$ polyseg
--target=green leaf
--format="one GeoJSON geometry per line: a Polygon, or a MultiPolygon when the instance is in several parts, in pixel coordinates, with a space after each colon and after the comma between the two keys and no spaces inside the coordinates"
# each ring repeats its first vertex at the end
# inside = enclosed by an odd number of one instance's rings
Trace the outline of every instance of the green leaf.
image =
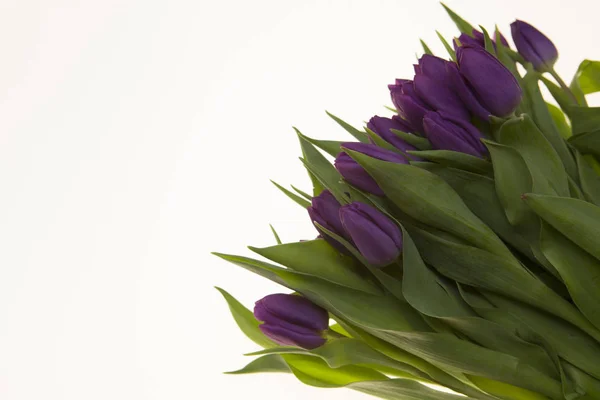
{"type": "Polygon", "coordinates": [[[249,247],[252,251],[265,257],[272,261],[276,262],[296,271],[312,275],[354,289],[374,294],[380,294],[381,290],[359,274],[356,261],[350,257],[343,255],[322,239],[291,243],[263,248],[249,247]]]}
{"type": "Polygon", "coordinates": [[[565,115],[561,109],[554,105],[550,103],[546,103],[551,116],[553,120],[563,139],[568,139],[572,134],[570,126],[567,121],[565,115]]]}
{"type": "Polygon", "coordinates": [[[272,225],[269,225],[277,243],[278,244],[282,244],[281,240],[278,234],[272,225]]]}
{"type": "MultiPolygon", "coordinates": [[[[563,167],[572,178],[577,179],[576,166],[573,158],[566,144],[553,120],[546,103],[540,91],[538,81],[539,74],[531,69],[522,81],[524,95],[528,98],[531,114],[531,118],[535,124],[531,124],[527,117],[524,125],[525,133],[524,134],[533,136],[535,134],[535,138],[538,142],[537,137],[541,132],[541,136],[545,137],[564,165],[563,167]],[[537,126],[539,130],[533,129],[532,125],[537,126]]],[[[544,147],[541,151],[548,152],[544,147]]]]}
{"type": "Polygon", "coordinates": [[[498,237],[480,220],[471,212],[453,189],[440,178],[429,172],[413,166],[382,161],[367,156],[357,152],[347,151],[350,156],[366,169],[369,174],[373,177],[389,199],[405,213],[416,220],[434,227],[448,231],[480,247],[495,253],[505,255],[510,253],[498,237]],[[402,185],[396,184],[403,181],[402,185]]]}
{"type": "Polygon", "coordinates": [[[539,76],[540,81],[542,81],[553,97],[559,105],[563,112],[569,115],[571,106],[577,105],[573,97],[569,93],[559,86],[547,78],[542,75],[539,76]]]}
{"type": "Polygon", "coordinates": [[[569,143],[579,151],[583,154],[590,154],[596,157],[600,157],[600,130],[593,132],[588,132],[575,135],[569,138],[569,143]]]}
{"type": "Polygon", "coordinates": [[[600,61],[592,61],[585,59],[580,65],[577,71],[573,80],[577,82],[581,91],[586,94],[594,93],[600,91],[600,61]]]}
{"type": "Polygon", "coordinates": [[[544,220],[582,248],[600,260],[600,246],[598,246],[598,238],[600,238],[600,207],[581,200],[561,197],[527,194],[524,198],[525,202],[544,220]]]}
{"type": "Polygon", "coordinates": [[[468,400],[472,397],[466,397],[444,392],[429,388],[416,382],[405,379],[390,379],[392,380],[371,382],[365,381],[352,384],[350,387],[355,390],[374,396],[389,400],[468,400]]]}
{"type": "Polygon", "coordinates": [[[571,106],[569,115],[571,119],[572,125],[573,136],[571,140],[575,139],[578,135],[586,133],[596,132],[600,131],[600,107],[591,107],[571,106]]]}
{"type": "Polygon", "coordinates": [[[431,144],[428,139],[412,134],[404,132],[394,129],[390,129],[390,131],[403,140],[409,144],[413,145],[415,147],[420,150],[429,150],[432,148],[431,144]]]}
{"type": "Polygon", "coordinates": [[[489,161],[464,153],[447,150],[428,150],[426,151],[407,151],[409,153],[427,160],[433,161],[446,166],[479,174],[488,175],[492,174],[492,165],[489,161]]]}
{"type": "Polygon", "coordinates": [[[282,186],[275,182],[275,181],[271,180],[271,182],[287,196],[301,206],[305,208],[309,207],[310,203],[301,197],[298,196],[292,192],[286,189],[282,186]]]}
{"type": "Polygon", "coordinates": [[[454,50],[446,40],[441,34],[439,31],[436,31],[436,33],[438,37],[442,43],[449,54],[452,60],[456,62],[456,55],[454,50]]]}
{"type": "Polygon", "coordinates": [[[486,51],[495,57],[496,53],[494,45],[487,31],[483,26],[479,25],[480,28],[484,36],[484,46],[486,51]]]}
{"type": "Polygon", "coordinates": [[[370,137],[373,142],[373,143],[382,148],[393,152],[402,156],[407,159],[408,159],[405,153],[404,153],[400,150],[385,140],[377,134],[368,128],[366,128],[367,135],[370,137]]]}
{"type": "Polygon", "coordinates": [[[236,371],[226,372],[228,374],[238,375],[242,374],[261,373],[274,373],[290,373],[291,371],[288,365],[284,360],[279,354],[269,354],[254,360],[241,369],[236,371]]]}
{"type": "Polygon", "coordinates": [[[564,281],[574,302],[592,324],[600,329],[600,262],[547,224],[543,224],[541,234],[541,247],[545,256],[557,269],[564,281]]]}
{"type": "MultiPolygon", "coordinates": [[[[246,336],[260,346],[266,348],[273,347],[277,345],[269,339],[262,333],[258,327],[261,324],[256,319],[251,311],[246,308],[238,301],[226,291],[217,287],[216,289],[221,293],[227,302],[232,315],[235,321],[238,326],[246,336]]],[[[252,368],[256,368],[260,366],[265,366],[269,363],[278,360],[264,360],[264,362],[255,364],[252,368]]],[[[258,373],[262,371],[254,371],[258,373]]],[[[244,370],[251,366],[249,365],[244,370]]]]}
{"type": "Polygon", "coordinates": [[[593,398],[600,398],[600,380],[595,379],[578,368],[574,366],[569,363],[563,361],[562,364],[565,372],[568,377],[578,386],[583,389],[585,393],[593,398]]]}
{"type": "Polygon", "coordinates": [[[324,140],[320,140],[311,138],[304,136],[305,139],[314,145],[327,153],[335,158],[341,151],[341,141],[324,140]]]}
{"type": "Polygon", "coordinates": [[[576,160],[578,164],[581,187],[585,197],[588,201],[600,207],[600,175],[595,172],[581,153],[576,150],[576,160]]]}
{"type": "MultiPolygon", "coordinates": [[[[533,189],[535,193],[550,194],[555,193],[562,196],[569,196],[569,188],[567,175],[565,168],[558,155],[550,143],[526,114],[520,117],[511,119],[505,122],[497,133],[497,138],[498,142],[504,145],[512,147],[518,151],[527,165],[533,179],[533,189]]],[[[543,107],[547,109],[544,102],[543,107]]]]}
{"type": "Polygon", "coordinates": [[[420,38],[420,42],[423,48],[425,54],[432,55],[433,55],[433,53],[426,43],[421,39],[420,38]]]}
{"type": "Polygon", "coordinates": [[[456,25],[460,32],[465,33],[472,37],[474,28],[472,25],[462,18],[452,10],[443,3],[441,3],[444,8],[450,17],[456,25]]]}
{"type": "Polygon", "coordinates": [[[292,185],[290,185],[296,192],[309,201],[312,201],[312,196],[311,196],[305,192],[299,189],[292,185]]]}
{"type": "Polygon", "coordinates": [[[366,133],[355,128],[341,119],[334,115],[326,111],[327,115],[330,117],[346,130],[348,132],[358,140],[363,143],[367,143],[369,142],[366,133]]]}

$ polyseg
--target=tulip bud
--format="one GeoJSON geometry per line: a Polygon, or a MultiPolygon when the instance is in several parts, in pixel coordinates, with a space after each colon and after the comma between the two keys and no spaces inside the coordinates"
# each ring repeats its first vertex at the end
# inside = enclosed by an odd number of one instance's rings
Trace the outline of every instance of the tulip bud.
{"type": "Polygon", "coordinates": [[[558,53],[557,49],[551,40],[533,26],[525,22],[517,20],[511,24],[511,29],[512,37],[518,51],[527,61],[531,62],[536,70],[542,72],[548,71],[552,69],[558,57],[558,53]]]}
{"type": "MultiPolygon", "coordinates": [[[[384,196],[384,193],[371,176],[355,161],[347,154],[343,152],[337,156],[334,163],[335,167],[345,180],[357,188],[379,196],[384,196]]],[[[372,144],[367,144],[354,142],[342,143],[342,147],[348,149],[356,151],[377,159],[390,162],[408,164],[407,159],[400,155],[391,151],[384,149],[372,144]]]]}
{"type": "Polygon", "coordinates": [[[327,311],[303,297],[289,294],[273,294],[265,297],[255,303],[254,315],[258,321],[265,322],[258,327],[266,336],[278,344],[283,345],[297,346],[306,349],[313,349],[325,344],[324,332],[328,329],[329,317],[327,311]]]}
{"type": "Polygon", "coordinates": [[[340,217],[344,227],[353,240],[358,250],[367,261],[374,266],[383,267],[395,261],[400,254],[402,247],[402,233],[395,223],[382,213],[373,207],[363,203],[358,202],[354,202],[339,209],[340,217]]]}
{"type": "MultiPolygon", "coordinates": [[[[312,198],[311,205],[307,209],[312,222],[317,223],[328,230],[331,231],[344,238],[350,240],[346,234],[339,217],[340,204],[329,190],[324,190],[320,195],[312,198]]],[[[335,248],[343,252],[347,252],[347,249],[340,243],[326,234],[322,234],[322,237],[335,248]]]]}
{"type": "Polygon", "coordinates": [[[451,63],[446,66],[456,90],[466,106],[470,109],[472,113],[487,121],[490,115],[501,117],[506,117],[512,114],[520,103],[522,95],[521,89],[515,77],[498,59],[480,47],[464,45],[457,48],[457,59],[458,67],[451,63]]]}
{"type": "Polygon", "coordinates": [[[446,66],[450,62],[435,56],[425,54],[419,60],[418,65],[415,65],[414,89],[420,99],[434,110],[448,113],[469,121],[470,117],[469,112],[456,93],[449,78],[446,66]]]}
{"type": "Polygon", "coordinates": [[[388,86],[390,90],[392,101],[397,110],[399,115],[406,121],[413,131],[423,133],[422,119],[425,113],[431,109],[418,97],[413,85],[413,81],[407,80],[396,79],[396,83],[388,86]]]}
{"type": "Polygon", "coordinates": [[[392,119],[378,116],[373,116],[367,124],[367,127],[383,139],[398,149],[404,152],[411,150],[418,150],[414,147],[403,140],[390,130],[393,129],[408,133],[410,133],[411,129],[402,119],[395,115],[392,119]]]}
{"type": "Polygon", "coordinates": [[[478,129],[469,122],[456,117],[438,112],[428,112],[424,119],[424,124],[427,137],[434,148],[444,150],[450,150],[464,153],[479,157],[483,157],[487,154],[487,150],[481,141],[482,136],[478,129]]]}
{"type": "MultiPolygon", "coordinates": [[[[485,46],[485,38],[483,33],[477,30],[473,29],[472,36],[467,35],[466,33],[462,33],[458,38],[461,44],[464,45],[478,46],[484,48],[485,46]]],[[[505,37],[500,33],[500,40],[505,47],[509,47],[509,44],[505,37]]],[[[498,35],[497,32],[492,40],[495,48],[496,43],[498,39],[498,35]]]]}

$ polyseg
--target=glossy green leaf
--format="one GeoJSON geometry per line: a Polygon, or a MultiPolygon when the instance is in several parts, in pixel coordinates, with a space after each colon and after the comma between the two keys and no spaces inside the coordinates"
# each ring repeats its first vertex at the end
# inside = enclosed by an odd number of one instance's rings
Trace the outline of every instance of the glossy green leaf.
{"type": "Polygon", "coordinates": [[[266,258],[296,271],[306,273],[351,288],[374,294],[382,293],[380,289],[359,274],[356,261],[352,258],[341,254],[323,239],[297,242],[262,248],[249,247],[252,251],[266,258]]]}
{"type": "Polygon", "coordinates": [[[583,391],[593,399],[600,398],[600,380],[594,378],[580,369],[564,361],[563,360],[562,364],[566,374],[576,385],[583,389],[583,391]]]}
{"type": "Polygon", "coordinates": [[[541,234],[541,247],[545,256],[557,269],[564,281],[574,302],[590,322],[600,329],[600,260],[595,258],[547,224],[543,224],[541,234]]]}
{"type": "Polygon", "coordinates": [[[438,37],[442,43],[444,47],[450,56],[452,60],[456,62],[456,54],[454,50],[442,35],[439,31],[436,31],[436,33],[438,37]]]}
{"type": "Polygon", "coordinates": [[[292,185],[290,185],[296,192],[309,201],[313,200],[312,199],[312,196],[311,196],[307,193],[299,189],[292,185]]]}
{"type": "MultiPolygon", "coordinates": [[[[258,327],[261,324],[256,319],[251,311],[246,308],[238,301],[226,291],[217,287],[216,289],[221,293],[227,302],[232,315],[235,321],[238,326],[246,336],[260,346],[266,348],[274,347],[277,345],[269,339],[262,333],[258,327]]],[[[262,366],[277,360],[268,359],[262,363],[254,364],[253,369],[262,366]]],[[[250,367],[249,364],[246,368],[250,367]]]]}
{"type": "MultiPolygon", "coordinates": [[[[567,175],[564,165],[553,147],[527,115],[523,115],[520,117],[511,119],[503,124],[497,134],[497,139],[499,143],[513,148],[519,152],[526,164],[532,176],[534,192],[545,194],[552,194],[552,192],[562,196],[569,196],[569,188],[567,175]]],[[[545,102],[542,107],[546,108],[545,102]]]]}
{"type": "Polygon", "coordinates": [[[376,382],[369,382],[367,381],[355,383],[350,386],[352,389],[387,400],[468,400],[473,398],[443,392],[429,388],[416,382],[405,379],[391,379],[391,380],[376,382]]]}
{"type": "Polygon", "coordinates": [[[279,354],[269,354],[256,359],[251,362],[241,369],[235,371],[227,372],[227,374],[239,375],[243,374],[262,373],[290,373],[291,371],[288,365],[284,360],[279,354]]]}
{"type": "Polygon", "coordinates": [[[598,246],[598,238],[600,238],[600,207],[584,201],[569,198],[531,194],[527,194],[524,199],[527,204],[544,220],[579,246],[600,260],[600,246],[598,246]]]}
{"type": "Polygon", "coordinates": [[[580,152],[583,154],[589,154],[597,158],[600,158],[600,130],[597,131],[582,133],[573,136],[569,139],[569,143],[580,152]]]}
{"type": "Polygon", "coordinates": [[[546,103],[547,106],[553,121],[559,131],[559,132],[563,139],[568,139],[572,134],[570,126],[562,110],[556,106],[550,103],[546,103]]]}
{"type": "MultiPolygon", "coordinates": [[[[523,134],[530,138],[530,135],[540,147],[542,143],[538,136],[543,136],[555,151],[564,166],[562,167],[572,178],[577,179],[575,161],[559,131],[553,120],[546,103],[540,91],[538,81],[539,73],[529,70],[522,83],[524,94],[528,100],[531,113],[531,119],[535,124],[530,123],[529,118],[525,117],[525,121],[522,126],[523,134]],[[532,125],[536,126],[540,129],[535,129],[532,125]]],[[[549,154],[549,151],[544,144],[539,151],[549,154]]]]}
{"type": "Polygon", "coordinates": [[[311,138],[304,136],[304,138],[314,145],[327,153],[335,158],[341,151],[341,141],[324,140],[320,140],[311,138]]]}
{"type": "Polygon", "coordinates": [[[591,107],[571,106],[569,115],[571,119],[572,125],[573,136],[570,141],[574,140],[580,134],[596,132],[600,131],[600,107],[591,107]]]}
{"type": "Polygon", "coordinates": [[[425,54],[432,55],[433,55],[433,53],[426,43],[421,39],[420,42],[423,48],[425,54]]]}
{"type": "Polygon", "coordinates": [[[480,29],[484,36],[484,46],[486,51],[494,56],[496,56],[495,46],[494,45],[487,31],[484,27],[480,25],[480,29]]]}
{"type": "Polygon", "coordinates": [[[472,32],[473,32],[474,27],[443,3],[441,3],[444,8],[450,17],[456,25],[460,32],[465,33],[470,36],[473,36],[472,32]]]}
{"type": "Polygon", "coordinates": [[[481,221],[471,212],[453,189],[439,177],[429,172],[413,166],[386,162],[372,158],[360,153],[348,151],[351,156],[368,171],[392,202],[412,218],[432,226],[452,233],[482,248],[497,254],[510,254],[507,248],[488,226],[481,221]],[[402,181],[402,186],[396,183],[402,181]]]}
{"type": "Polygon", "coordinates": [[[426,151],[409,151],[408,153],[427,160],[433,161],[446,166],[485,175],[489,175],[492,174],[492,165],[489,161],[464,153],[447,150],[428,150],[426,151]]]}
{"type": "Polygon", "coordinates": [[[272,183],[287,196],[299,205],[305,208],[309,207],[310,206],[310,202],[288,190],[274,181],[271,180],[272,183]]]}
{"type": "Polygon", "coordinates": [[[600,61],[592,61],[585,59],[580,65],[578,69],[574,78],[574,82],[576,80],[583,94],[587,94],[594,93],[600,91],[600,61]]]}
{"type": "Polygon", "coordinates": [[[420,150],[431,150],[431,144],[428,139],[412,134],[400,131],[401,130],[391,129],[390,131],[403,140],[408,143],[420,150]]]}
{"type": "Polygon", "coordinates": [[[359,130],[355,128],[349,124],[338,117],[326,111],[327,115],[330,117],[348,132],[358,140],[363,143],[368,143],[368,138],[365,132],[359,130]]]}
{"type": "Polygon", "coordinates": [[[578,164],[581,187],[585,197],[588,201],[600,207],[600,175],[596,173],[582,154],[576,151],[576,159],[578,164]]]}

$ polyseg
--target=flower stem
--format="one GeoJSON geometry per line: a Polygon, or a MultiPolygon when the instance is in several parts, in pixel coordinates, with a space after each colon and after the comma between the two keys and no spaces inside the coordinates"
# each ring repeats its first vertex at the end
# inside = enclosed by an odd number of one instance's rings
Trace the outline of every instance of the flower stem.
{"type": "Polygon", "coordinates": [[[563,90],[567,92],[575,103],[575,104],[579,104],[578,100],[567,84],[564,81],[558,74],[555,70],[554,68],[553,68],[549,70],[549,71],[552,76],[557,82],[563,90]]]}

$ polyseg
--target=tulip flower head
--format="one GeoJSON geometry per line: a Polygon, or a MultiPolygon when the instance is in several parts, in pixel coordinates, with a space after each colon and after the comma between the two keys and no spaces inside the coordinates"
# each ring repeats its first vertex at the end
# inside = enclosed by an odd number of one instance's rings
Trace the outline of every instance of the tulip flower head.
{"type": "Polygon", "coordinates": [[[435,149],[437,149],[457,151],[479,157],[483,157],[487,154],[487,150],[481,141],[482,135],[477,128],[467,121],[445,114],[438,112],[429,112],[424,119],[424,124],[427,137],[435,149]]]}
{"type": "Polygon", "coordinates": [[[397,115],[390,119],[390,118],[375,116],[368,121],[367,127],[383,139],[398,149],[404,152],[411,150],[417,150],[415,147],[401,139],[401,138],[390,130],[393,129],[408,133],[411,132],[411,128],[400,118],[397,115]]]}
{"type": "Polygon", "coordinates": [[[557,49],[550,39],[530,24],[517,20],[511,24],[511,29],[512,37],[519,53],[529,62],[531,62],[536,70],[542,72],[551,71],[558,57],[558,53],[557,49]]]}
{"type": "MultiPolygon", "coordinates": [[[[317,223],[328,230],[333,232],[349,240],[351,239],[346,235],[339,216],[339,210],[341,205],[329,190],[325,190],[320,194],[312,198],[311,205],[307,209],[312,222],[317,223]]],[[[347,252],[347,249],[340,243],[326,234],[321,233],[323,238],[335,248],[343,252],[347,252]]]]}
{"type": "Polygon", "coordinates": [[[374,266],[381,267],[388,265],[395,261],[400,254],[402,247],[402,233],[396,224],[389,218],[378,210],[371,206],[360,202],[354,202],[340,208],[340,217],[343,225],[347,232],[352,238],[358,250],[367,261],[374,266]]]}
{"type": "Polygon", "coordinates": [[[258,327],[266,336],[279,345],[296,346],[306,349],[312,349],[322,346],[326,341],[324,334],[328,328],[329,318],[327,311],[301,296],[286,294],[273,294],[265,297],[255,303],[254,315],[257,320],[264,323],[258,327]]]}
{"type": "Polygon", "coordinates": [[[391,95],[392,101],[399,114],[415,132],[423,133],[422,119],[425,113],[431,109],[420,99],[415,90],[413,81],[410,80],[396,79],[396,83],[388,86],[391,95]]]}

